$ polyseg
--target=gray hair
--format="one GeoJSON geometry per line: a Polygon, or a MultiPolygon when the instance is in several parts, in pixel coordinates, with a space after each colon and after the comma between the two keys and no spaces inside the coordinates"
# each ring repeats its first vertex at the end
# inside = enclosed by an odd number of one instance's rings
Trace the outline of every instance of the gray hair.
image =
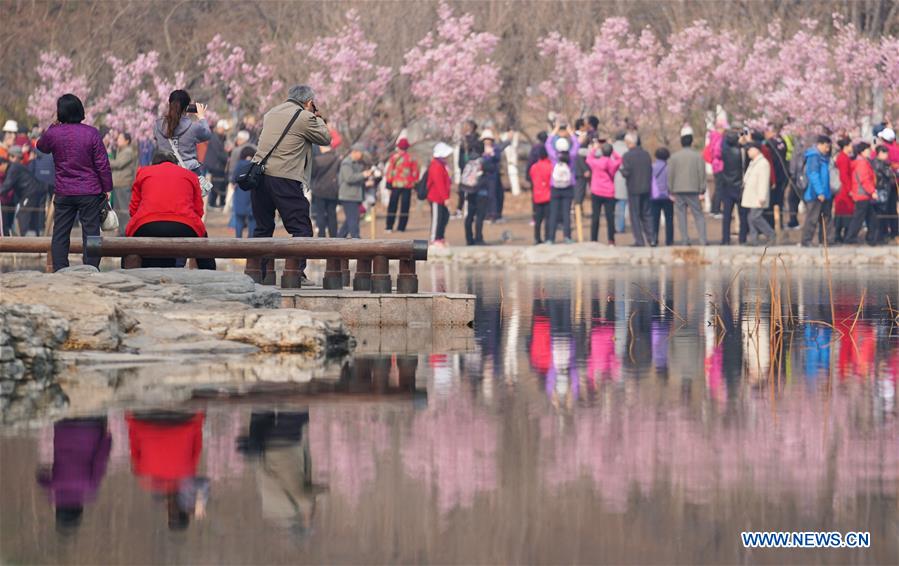
{"type": "Polygon", "coordinates": [[[638,138],[637,134],[632,132],[630,132],[625,135],[624,139],[626,143],[631,143],[635,145],[637,144],[638,138]]]}
{"type": "Polygon", "coordinates": [[[296,102],[300,104],[304,104],[314,99],[314,91],[309,85],[295,85],[289,89],[288,95],[288,99],[296,102]]]}

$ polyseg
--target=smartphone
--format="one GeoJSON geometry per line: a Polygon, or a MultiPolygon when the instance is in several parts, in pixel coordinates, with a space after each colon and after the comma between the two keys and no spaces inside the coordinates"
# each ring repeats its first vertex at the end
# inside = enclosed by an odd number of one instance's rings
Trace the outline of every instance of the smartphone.
{"type": "Polygon", "coordinates": [[[197,107],[196,103],[191,103],[186,107],[185,112],[188,113],[193,113],[193,114],[197,113],[197,107]]]}

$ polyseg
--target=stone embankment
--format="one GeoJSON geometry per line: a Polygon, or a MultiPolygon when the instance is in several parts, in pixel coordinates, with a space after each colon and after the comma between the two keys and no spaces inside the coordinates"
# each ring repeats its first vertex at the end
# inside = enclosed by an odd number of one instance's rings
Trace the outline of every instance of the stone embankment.
{"type": "Polygon", "coordinates": [[[328,356],[346,354],[353,344],[338,314],[280,308],[281,296],[277,289],[256,285],[244,274],[193,270],[142,269],[101,273],[90,267],[78,267],[51,275],[29,271],[0,274],[0,406],[7,420],[15,418],[10,412],[27,414],[37,406],[65,405],[68,401],[56,378],[84,365],[132,367],[149,364],[167,364],[169,373],[188,362],[244,364],[248,379],[262,380],[292,368],[309,372],[328,356]],[[262,363],[256,353],[289,353],[276,363],[262,363]]]}
{"type": "MultiPolygon", "coordinates": [[[[592,266],[715,265],[742,267],[757,264],[765,249],[761,247],[734,246],[693,246],[649,247],[611,246],[593,243],[528,246],[454,246],[447,248],[430,248],[428,263],[484,264],[489,265],[577,265],[592,266]]],[[[899,269],[899,248],[895,244],[877,247],[859,246],[840,246],[829,248],[828,253],[831,265],[848,267],[865,266],[899,269]]],[[[771,257],[780,255],[789,266],[823,266],[826,260],[823,247],[803,248],[796,245],[768,247],[766,256],[771,257]]]]}

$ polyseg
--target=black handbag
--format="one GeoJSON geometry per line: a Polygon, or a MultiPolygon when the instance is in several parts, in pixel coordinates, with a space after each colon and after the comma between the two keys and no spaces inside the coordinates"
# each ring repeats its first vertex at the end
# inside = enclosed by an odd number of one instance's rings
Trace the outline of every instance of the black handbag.
{"type": "Polygon", "coordinates": [[[239,188],[245,191],[251,191],[260,187],[265,170],[266,164],[269,158],[286,136],[288,132],[303,110],[302,106],[295,113],[274,145],[260,162],[251,162],[249,169],[244,173],[238,176],[236,181],[239,188]]]}

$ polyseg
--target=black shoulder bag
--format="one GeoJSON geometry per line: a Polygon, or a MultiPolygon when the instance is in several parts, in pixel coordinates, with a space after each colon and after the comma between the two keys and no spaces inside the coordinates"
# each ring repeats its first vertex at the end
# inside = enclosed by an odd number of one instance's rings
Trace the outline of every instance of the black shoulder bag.
{"type": "Polygon", "coordinates": [[[260,188],[268,159],[286,136],[288,132],[303,110],[302,106],[295,113],[274,145],[260,162],[252,162],[248,170],[244,173],[238,176],[236,181],[239,188],[245,191],[251,191],[260,188]]]}

